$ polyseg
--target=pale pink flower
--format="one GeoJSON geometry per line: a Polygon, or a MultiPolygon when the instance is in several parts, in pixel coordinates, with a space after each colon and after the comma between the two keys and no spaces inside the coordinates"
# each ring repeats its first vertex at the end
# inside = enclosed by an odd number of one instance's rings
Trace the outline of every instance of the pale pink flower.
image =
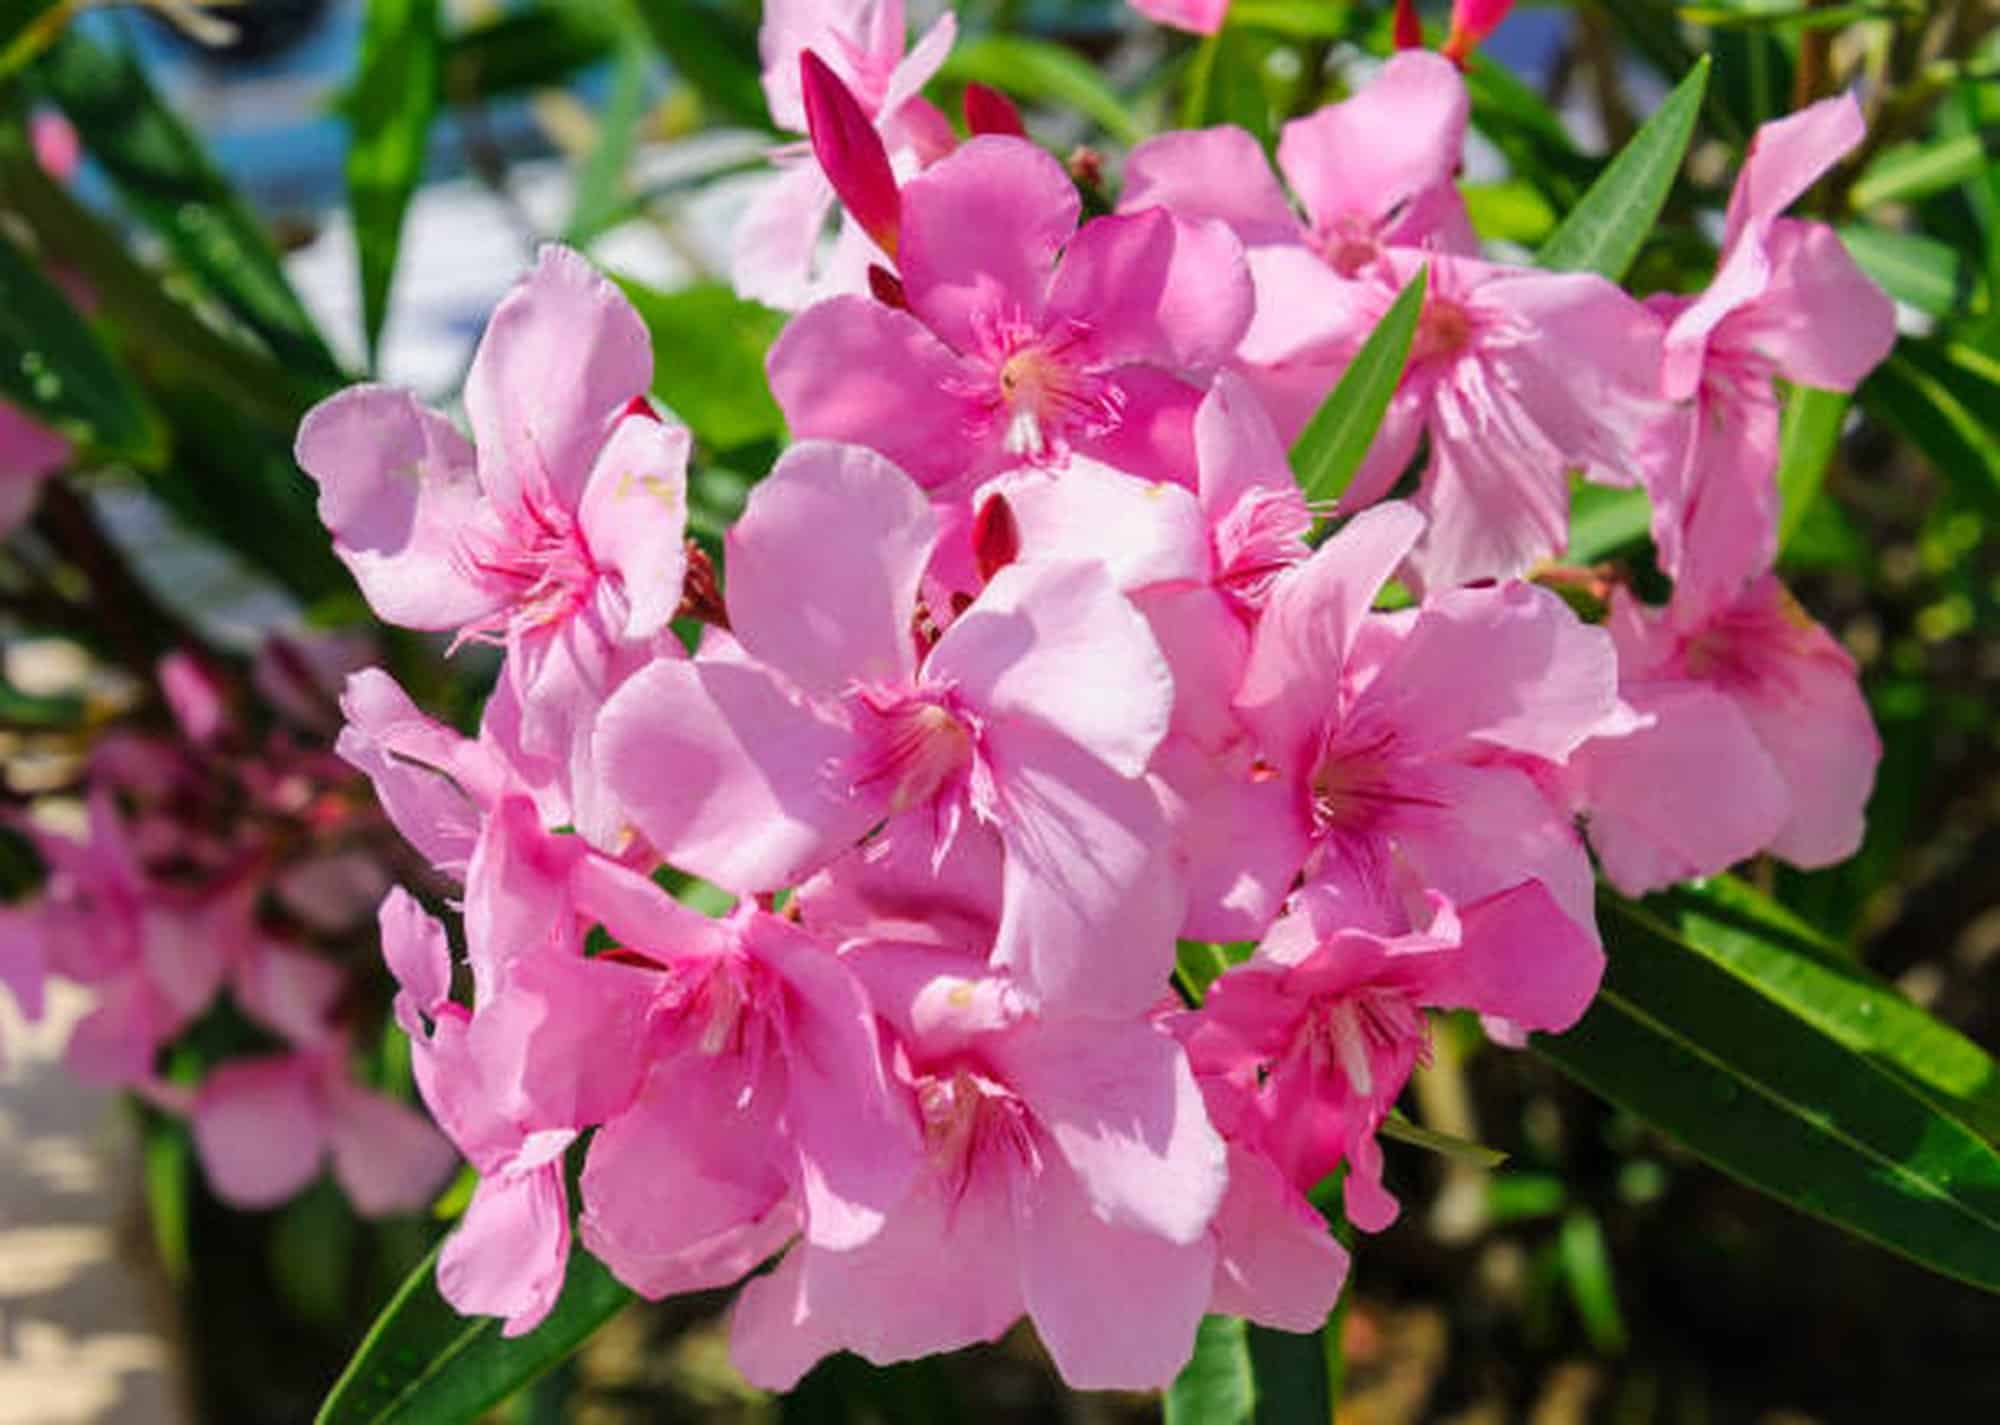
{"type": "Polygon", "coordinates": [[[1099,563],[1021,561],[1000,569],[962,612],[922,606],[917,590],[936,543],[937,522],[923,491],[881,457],[862,448],[803,441],[783,456],[729,536],[727,606],[734,639],[717,638],[693,661],[662,660],[635,677],[603,707],[597,752],[609,783],[644,835],[669,863],[744,895],[795,885],[857,844],[881,823],[944,856],[958,837],[995,838],[1003,849],[1002,911],[994,955],[1052,1003],[1104,1010],[1148,1004],[1168,974],[1179,899],[1164,866],[1166,827],[1144,774],[1172,714],[1172,677],[1146,624],[1099,563]]]}
{"type": "Polygon", "coordinates": [[[975,138],[901,188],[896,306],[871,297],[839,296],[804,310],[783,332],[767,358],[771,387],[795,435],[855,442],[879,450],[928,488],[955,486],[960,493],[995,471],[1076,451],[1117,467],[1193,481],[1189,431],[1201,380],[1228,359],[1251,317],[1252,291],[1239,245],[1220,222],[1184,222],[1160,211],[1095,219],[1078,228],[1079,194],[1059,163],[1026,140],[991,135],[975,138]]]}
{"type": "Polygon", "coordinates": [[[916,1181],[869,1242],[845,1251],[802,1242],[770,1273],[746,1285],[733,1316],[732,1355],[752,1382],[787,1389],[819,1358],[843,1347],[881,1363],[997,1338],[1025,1310],[1067,1382],[1079,1388],[1155,1388],[1170,1380],[1187,1357],[1212,1292],[1216,1251],[1208,1230],[1225,1190],[1225,1157],[1179,1045],[1153,1023],[1042,1020],[1007,980],[981,975],[976,959],[923,946],[863,945],[845,954],[894,1036],[898,1077],[922,1116],[926,1152],[916,1181]]]}
{"type": "MultiPolygon", "coordinates": [[[[307,414],[296,442],[299,463],[320,484],[320,514],[374,610],[389,622],[497,642],[506,646],[505,677],[519,708],[522,753],[547,761],[580,787],[595,781],[588,760],[590,713],[624,676],[673,641],[662,637],[683,595],[687,430],[657,419],[643,401],[653,370],[647,330],[621,294],[572,251],[550,246],[530,275],[496,309],[474,359],[465,392],[477,453],[444,418],[400,391],[365,384],[337,394],[307,414]]],[[[616,836],[616,815],[608,808],[580,830],[599,839],[616,836]]]]}
{"type": "Polygon", "coordinates": [[[1864,810],[1882,751],[1849,654],[1767,573],[1730,604],[1709,608],[1676,600],[1663,609],[1647,609],[1621,590],[1606,622],[1618,649],[1622,695],[1647,721],[1630,732],[1587,742],[1571,760],[1566,779],[1609,880],[1633,896],[1697,875],[1713,874],[1763,849],[1804,868],[1834,864],[1855,852],[1864,832],[1864,810]]]}
{"type": "Polygon", "coordinates": [[[1131,0],[1132,9],[1156,23],[1196,34],[1213,35],[1221,29],[1228,11],[1229,0],[1131,0]]]}
{"type": "Polygon", "coordinates": [[[1641,468],[1653,505],[1653,533],[1663,568],[1676,580],[1676,602],[1711,607],[1732,603],[1775,559],[1780,410],[1772,378],[1824,389],[1850,391],[1887,355],[1896,335],[1893,303],[1858,268],[1832,228],[1779,216],[1864,135],[1861,113],[1853,95],[1840,95],[1763,126],[1754,138],[1728,207],[1722,258],[1711,286],[1698,297],[1658,295],[1647,303],[1666,323],[1662,389],[1680,407],[1654,430],[1641,468]]]}

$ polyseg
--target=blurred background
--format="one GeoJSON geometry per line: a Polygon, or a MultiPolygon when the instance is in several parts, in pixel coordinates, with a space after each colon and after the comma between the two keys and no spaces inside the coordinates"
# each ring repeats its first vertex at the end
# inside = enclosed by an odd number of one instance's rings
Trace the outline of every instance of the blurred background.
{"type": "MultiPolygon", "coordinates": [[[[1635,1],[1521,6],[1483,51],[1518,82],[1481,89],[1466,176],[1483,236],[1528,251],[1605,153],[1628,138],[1697,51],[1716,57],[1717,83],[1690,175],[1719,194],[1751,126],[1779,111],[1832,46],[1862,47],[1888,132],[1821,200],[1866,266],[1898,298],[1909,342],[1855,402],[1810,520],[1787,547],[1786,573],[1804,602],[1858,657],[1887,748],[1865,848],[1849,865],[1810,875],[1761,864],[1750,875],[1851,958],[1991,1051],[2000,1051],[2000,619],[2000,345],[1990,303],[2000,268],[2000,71],[1993,2],[1635,1]]],[[[1741,1188],[1526,1054],[1487,1048],[1469,1026],[1445,1025],[1408,1108],[1426,1127],[1505,1150],[1500,1168],[1391,1147],[1389,1177],[1405,1216],[1358,1252],[1344,1340],[1343,1423],[1828,1422],[2000,1419],[2000,1303],[1741,1188]]],[[[162,1117],[63,1073],[60,1047],[87,1002],[72,990],[34,1027],[0,1004],[0,1425],[254,1425],[308,1420],[373,1314],[445,1227],[450,1212],[360,1223],[325,1179],[280,1210],[246,1215],[215,1201],[162,1117]]],[[[769,136],[740,123],[686,56],[678,72],[641,12],[664,7],[722,37],[754,31],[754,3],[446,0],[440,102],[409,211],[374,370],[441,403],[453,397],[486,314],[544,241],[563,237],[642,290],[698,299],[649,309],[662,362],[716,360],[699,330],[720,324],[750,380],[776,319],[725,296],[730,222],[759,183],[769,136]]],[[[210,11],[181,5],[81,7],[75,31],[96,47],[130,53],[274,235],[285,271],[342,367],[370,364],[344,166],[364,0],[255,0],[210,11]]],[[[717,1296],[633,1307],[494,1418],[515,1422],[822,1421],[1140,1421],[1158,1417],[1156,1400],[1062,1392],[1025,1330],[996,1346],[886,1372],[836,1359],[782,1403],[752,1392],[728,1368],[717,1296]]],[[[91,491],[95,512],[155,598],[224,647],[245,648],[323,615],[298,588],[190,533],[186,513],[141,482],[107,478],[91,491]]],[[[975,38],[1003,27],[1057,43],[1142,109],[1184,43],[1107,0],[968,0],[960,23],[975,38]]],[[[1283,118],[1382,45],[1382,10],[1328,2],[1302,37],[1279,26],[1254,35],[1273,115],[1283,118]]],[[[700,500],[718,528],[780,435],[760,396],[701,425],[700,500]]],[[[92,675],[60,641],[14,638],[5,649],[9,695],[72,693],[92,675]]],[[[1715,219],[1684,212],[1636,273],[1637,289],[1683,285],[1711,256],[1715,219]]],[[[1029,126],[1056,151],[1104,141],[1057,74],[1029,126]]],[[[74,192],[148,250],[113,177],[85,158],[74,192]]],[[[29,796],[43,748],[8,724],[9,789],[29,796]]],[[[977,75],[970,61],[946,70],[945,88],[977,75]]]]}

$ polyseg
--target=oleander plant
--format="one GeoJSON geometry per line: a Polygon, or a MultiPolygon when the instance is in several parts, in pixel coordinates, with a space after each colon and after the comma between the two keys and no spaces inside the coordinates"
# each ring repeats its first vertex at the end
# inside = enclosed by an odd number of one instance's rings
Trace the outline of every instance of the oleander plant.
{"type": "MultiPolygon", "coordinates": [[[[1722,1193],[1777,1277],[1819,1254],[1934,1291],[1990,1356],[2000,1279],[2000,991],[1991,960],[2000,504],[2000,13],[1984,3],[1426,4],[1339,0],[925,5],[916,0],[546,0],[467,20],[436,0],[370,0],[342,112],[361,347],[343,356],[300,297],[272,235],[133,57],[67,2],[10,8],[0,64],[0,614],[7,646],[0,981],[31,1020],[53,980],[90,992],[65,1065],[130,1097],[156,1241],[187,1296],[212,1417],[380,1425],[507,1419],[1148,1419],[1187,1423],[1526,1417],[1544,1390],[1522,1361],[1594,1359],[1605,1420],[1754,1419],[1782,1404],[1858,1419],[1852,1363],[1783,1400],[1685,1380],[1627,1321],[1635,1279],[1735,1248],[1703,1195],[1722,1193]],[[452,387],[417,392],[372,378],[437,126],[572,82],[566,221],[534,233],[452,387]],[[106,515],[136,500],[282,597],[287,617],[225,635],[106,515]],[[1369,1286],[1445,1302],[1466,1357],[1401,1417],[1357,1401],[1394,1320],[1369,1286]],[[666,234],[693,271],[679,287],[639,281],[610,255],[634,227],[666,234]],[[590,1402],[604,1340],[667,1361],[590,1402]],[[722,136],[743,141],[660,184],[641,158],[722,136]],[[707,264],[678,223],[722,193],[728,241],[707,264]],[[273,1348],[254,1388],[224,1380],[235,1323],[273,1348]],[[55,646],[87,670],[54,692],[15,672],[55,646]]],[[[2000,1373],[1907,1360],[1872,1379],[1931,1382],[1941,1406],[2000,1402],[2000,1373]]],[[[230,6],[155,5],[202,40],[230,6]]]]}

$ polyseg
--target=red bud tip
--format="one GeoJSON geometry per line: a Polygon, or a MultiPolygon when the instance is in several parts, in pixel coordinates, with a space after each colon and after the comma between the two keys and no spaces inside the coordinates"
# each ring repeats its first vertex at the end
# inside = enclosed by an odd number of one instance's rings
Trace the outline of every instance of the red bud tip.
{"type": "Polygon", "coordinates": [[[871,294],[884,305],[898,310],[908,310],[907,294],[897,275],[878,264],[871,263],[867,270],[867,279],[871,294]]]}
{"type": "Polygon", "coordinates": [[[1454,0],[1449,35],[1440,53],[1463,68],[1472,51],[1501,24],[1512,7],[1513,0],[1454,0]]]}
{"type": "Polygon", "coordinates": [[[811,144],[819,164],[850,215],[886,254],[895,255],[900,221],[900,196],[885,146],[871,119],[838,76],[811,49],[800,53],[801,83],[811,144]]]}
{"type": "Polygon", "coordinates": [[[1004,495],[996,494],[987,499],[976,513],[972,536],[976,565],[982,581],[989,581],[1001,569],[1012,563],[1020,554],[1021,540],[1019,527],[1010,505],[1004,495]]]}
{"type": "Polygon", "coordinates": [[[642,394],[633,397],[622,410],[621,417],[641,417],[657,423],[661,423],[661,418],[651,405],[646,396],[642,394]]]}
{"type": "Polygon", "coordinates": [[[1421,23],[1413,0],[1395,0],[1393,41],[1395,49],[1399,51],[1424,47],[1421,23]]]}
{"type": "Polygon", "coordinates": [[[968,131],[973,135],[992,134],[1026,138],[1026,132],[1020,113],[1011,100],[997,91],[979,83],[967,83],[964,95],[964,115],[968,131]]]}

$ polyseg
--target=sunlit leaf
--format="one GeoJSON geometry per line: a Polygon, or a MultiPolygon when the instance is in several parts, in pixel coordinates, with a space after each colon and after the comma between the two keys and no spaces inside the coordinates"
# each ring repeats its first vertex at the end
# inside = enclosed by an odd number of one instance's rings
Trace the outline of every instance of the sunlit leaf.
{"type": "Polygon", "coordinates": [[[764,130],[770,125],[759,75],[755,35],[732,14],[702,0],[632,0],[656,43],[679,78],[695,91],[717,116],[734,123],[764,130]]]}
{"type": "Polygon", "coordinates": [[[784,424],[764,377],[764,356],[783,321],[781,315],[735,296],[726,286],[711,281],[665,293],[622,278],[620,284],[651,333],[655,362],[654,390],[703,442],[724,451],[781,433],[784,424]]]}
{"type": "Polygon", "coordinates": [[[1333,1401],[1321,1333],[1301,1335],[1273,1330],[1232,1317],[1208,1316],[1200,1325],[1194,1355],[1164,1396],[1165,1425],[1325,1425],[1333,1417],[1333,1401]]]}
{"type": "Polygon", "coordinates": [[[1837,445],[1852,398],[1847,394],[1797,386],[1788,394],[1783,411],[1777,479],[1781,510],[1777,542],[1781,552],[1801,526],[1819,493],[1837,445]]]}
{"type": "Polygon", "coordinates": [[[376,349],[386,315],[404,215],[422,174],[428,133],[439,102],[441,53],[437,0],[370,0],[365,11],[357,79],[343,106],[351,128],[345,170],[357,244],[365,335],[371,353],[376,349]]]}
{"type": "Polygon", "coordinates": [[[1869,223],[1849,223],[1839,228],[1840,237],[1861,269],[1895,299],[1937,317],[1973,307],[1978,284],[1978,270],[1949,244],[1923,234],[1892,231],[1869,223]]]}
{"type": "Polygon", "coordinates": [[[1331,393],[1316,412],[1291,448],[1291,465],[1308,502],[1329,502],[1341,495],[1364,460],[1403,374],[1422,310],[1427,279],[1426,268],[1411,279],[1369,335],[1331,393]]]}
{"type": "Polygon", "coordinates": [[[69,436],[108,450],[137,450],[148,442],[148,421],[131,381],[57,287],[44,276],[39,266],[0,234],[0,395],[69,436]]]}

